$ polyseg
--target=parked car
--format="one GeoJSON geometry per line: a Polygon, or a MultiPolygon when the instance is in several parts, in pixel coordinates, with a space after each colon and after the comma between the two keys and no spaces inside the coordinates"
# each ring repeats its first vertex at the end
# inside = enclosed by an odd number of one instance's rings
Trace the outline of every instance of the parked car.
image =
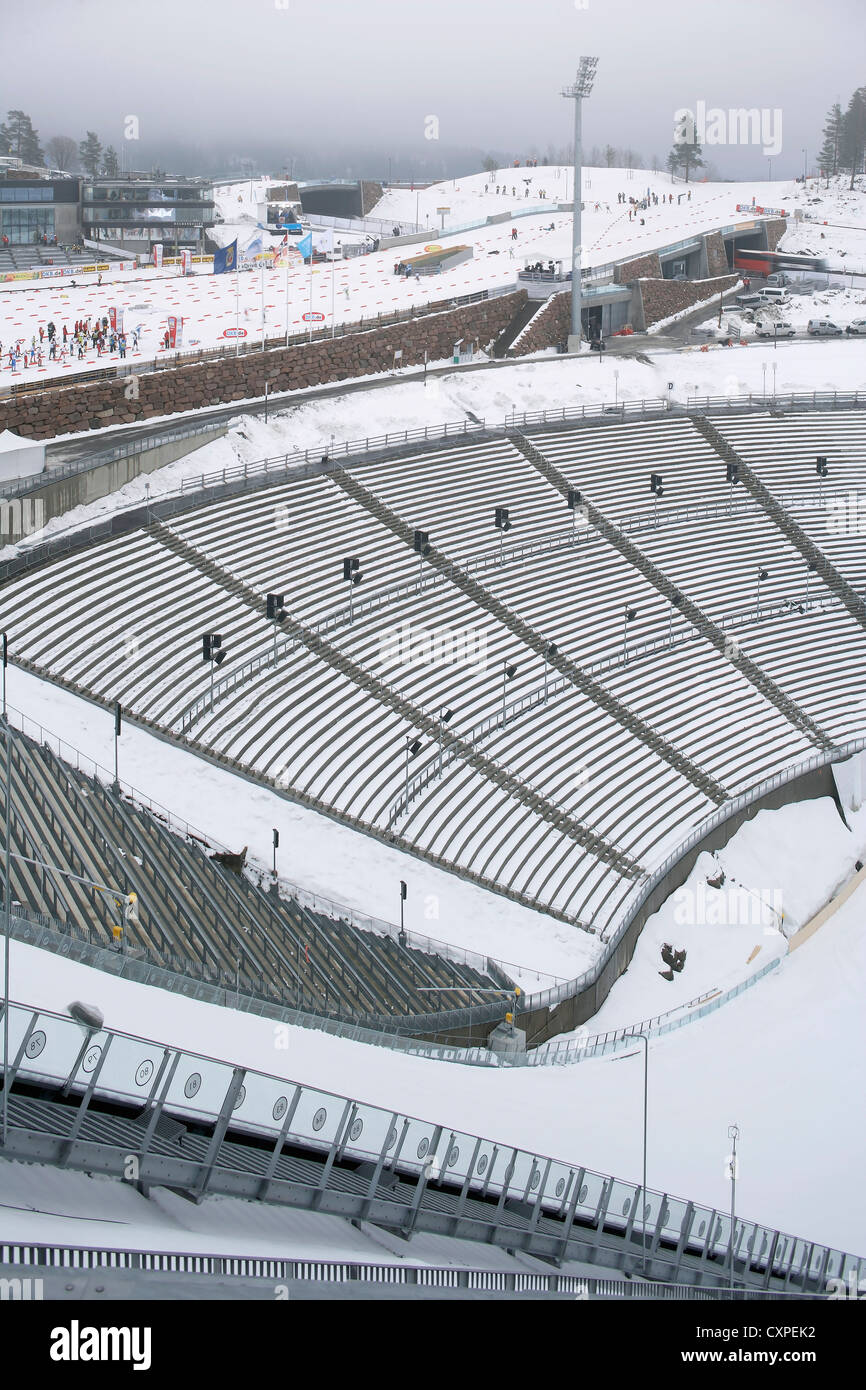
{"type": "Polygon", "coordinates": [[[853,321],[847,325],[845,330],[846,334],[853,336],[857,335],[866,336],[866,319],[859,319],[853,321]]]}
{"type": "Polygon", "coordinates": [[[843,331],[839,326],[829,320],[823,319],[812,319],[808,321],[807,330],[810,335],[817,336],[841,336],[843,331]]]}
{"type": "Polygon", "coordinates": [[[770,287],[781,287],[788,286],[792,283],[793,277],[788,273],[783,270],[778,272],[774,272],[767,276],[766,285],[770,287]]]}
{"type": "Polygon", "coordinates": [[[788,321],[760,320],[755,323],[755,333],[757,337],[766,338],[787,338],[794,337],[796,330],[788,321]]]}
{"type": "Polygon", "coordinates": [[[735,296],[735,302],[742,307],[753,307],[760,306],[763,302],[759,294],[750,292],[739,294],[735,296]]]}
{"type": "Polygon", "coordinates": [[[766,286],[759,291],[759,296],[762,303],[786,304],[790,302],[790,297],[787,290],[783,287],[773,286],[766,286]]]}

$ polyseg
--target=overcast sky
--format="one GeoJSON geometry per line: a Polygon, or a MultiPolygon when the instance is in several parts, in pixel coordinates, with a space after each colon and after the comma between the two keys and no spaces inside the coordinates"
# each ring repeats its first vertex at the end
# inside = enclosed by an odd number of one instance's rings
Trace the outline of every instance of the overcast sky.
{"type": "MultiPolygon", "coordinates": [[[[127,115],[139,117],[142,151],[169,139],[243,152],[265,143],[290,155],[313,143],[434,154],[429,117],[437,117],[439,146],[491,149],[516,156],[569,143],[572,114],[559,94],[583,53],[600,57],[595,92],[585,108],[584,148],[610,143],[665,157],[672,144],[673,112],[682,107],[759,107],[782,112],[782,148],[773,175],[794,175],[817,149],[826,109],[837,99],[845,106],[854,88],[865,83],[864,0],[716,0],[368,0],[145,0],[135,7],[120,0],[0,0],[0,38],[4,56],[0,106],[24,108],[31,116],[43,142],[58,132],[79,139],[88,127],[119,149],[127,115]]],[[[768,165],[760,148],[714,145],[703,150],[724,176],[765,177],[768,165]]]]}

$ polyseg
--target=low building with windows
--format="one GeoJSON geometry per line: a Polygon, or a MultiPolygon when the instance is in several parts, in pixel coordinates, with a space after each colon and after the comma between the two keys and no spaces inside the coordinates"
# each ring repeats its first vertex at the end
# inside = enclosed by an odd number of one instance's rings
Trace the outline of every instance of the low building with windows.
{"type": "Polygon", "coordinates": [[[160,176],[149,173],[113,178],[103,177],[85,181],[82,193],[82,222],[85,236],[93,240],[102,240],[122,249],[146,253],[158,242],[166,249],[189,248],[201,253],[204,248],[204,238],[214,221],[214,205],[211,184],[201,179],[160,176]]]}
{"type": "Polygon", "coordinates": [[[0,162],[0,240],[11,246],[30,246],[53,241],[55,234],[59,245],[74,245],[81,236],[80,210],[81,178],[53,172],[45,168],[25,165],[13,158],[2,158],[0,162]]]}

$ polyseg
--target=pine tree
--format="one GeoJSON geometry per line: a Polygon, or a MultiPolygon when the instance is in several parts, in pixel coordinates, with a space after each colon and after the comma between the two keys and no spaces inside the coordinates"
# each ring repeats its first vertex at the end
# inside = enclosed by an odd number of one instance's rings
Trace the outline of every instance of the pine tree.
{"type": "Polygon", "coordinates": [[[38,166],[44,166],[44,156],[38,137],[38,133],[34,130],[31,119],[26,113],[20,110],[9,110],[7,117],[7,122],[0,125],[0,148],[4,153],[21,159],[23,163],[38,166]]]}
{"type": "Polygon", "coordinates": [[[840,104],[835,103],[828,113],[823,132],[823,142],[819,155],[820,166],[824,171],[828,184],[831,176],[835,176],[839,171],[844,119],[840,104]]]}
{"type": "Polygon", "coordinates": [[[683,169],[686,183],[688,183],[691,170],[704,167],[701,145],[698,141],[694,126],[689,116],[684,115],[675,130],[675,144],[668,158],[668,168],[673,172],[678,169],[683,169]]]}
{"type": "Polygon", "coordinates": [[[98,176],[102,151],[102,146],[95,132],[87,131],[85,140],[81,141],[79,145],[79,157],[83,168],[94,178],[98,176]]]}
{"type": "Polygon", "coordinates": [[[617,150],[611,145],[609,144],[604,147],[603,156],[607,168],[611,168],[617,158],[617,150]]]}
{"type": "Polygon", "coordinates": [[[113,178],[118,177],[119,171],[119,161],[117,153],[118,152],[110,145],[105,148],[102,158],[102,172],[106,177],[113,178]]]}
{"type": "Polygon", "coordinates": [[[850,188],[854,188],[855,175],[862,170],[866,156],[866,87],[861,87],[854,92],[843,118],[840,148],[840,167],[851,171],[850,188]]]}

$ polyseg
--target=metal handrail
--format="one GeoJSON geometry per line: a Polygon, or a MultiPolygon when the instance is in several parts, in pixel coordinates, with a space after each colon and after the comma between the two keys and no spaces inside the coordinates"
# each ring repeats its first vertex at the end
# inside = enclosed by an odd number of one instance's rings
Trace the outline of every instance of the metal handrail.
{"type": "MultiPolygon", "coordinates": [[[[651,1207],[656,1233],[665,1233],[682,1251],[690,1240],[723,1261],[732,1246],[725,1217],[715,1209],[550,1156],[511,1145],[503,1146],[488,1138],[403,1112],[398,1112],[254,1068],[242,1067],[243,1076],[252,1080],[238,1104],[239,1070],[226,1060],[103,1025],[87,1033],[92,1048],[100,1038],[101,1056],[127,1057],[115,1065],[110,1084],[89,1082],[82,1107],[91,1093],[140,1105],[143,1096],[134,1074],[143,1048],[147,1057],[154,1049],[194,1067],[196,1086],[170,1101],[169,1111],[215,1124],[223,1111],[232,1115],[232,1128],[257,1135],[279,1134],[282,1145],[291,1143],[328,1156],[326,1175],[337,1158],[381,1163],[390,1147],[397,1146],[390,1160],[390,1170],[427,1183],[446,1175],[470,1191],[473,1183],[489,1191],[538,1204],[538,1211],[564,1213],[568,1199],[565,1174],[615,1198],[620,1211],[607,1213],[621,1226],[622,1241],[629,1242],[638,1203],[651,1207]],[[271,1111],[272,1097],[281,1095],[292,1085],[298,1099],[305,1094],[309,1104],[291,1112],[288,1124],[281,1120],[289,1105],[271,1111]],[[484,1147],[511,1155],[503,1169],[490,1162],[490,1172],[475,1171],[475,1158],[484,1147]],[[333,1137],[321,1137],[329,1115],[340,1117],[333,1137]],[[397,1141],[401,1120],[404,1133],[413,1130],[413,1148],[397,1141]],[[393,1138],[392,1144],[375,1139],[373,1149],[368,1148],[373,1131],[393,1138]],[[362,1119],[357,1129],[346,1127],[346,1116],[362,1119]]],[[[86,1086],[86,1064],[79,1025],[54,1011],[9,1000],[8,1012],[15,1016],[16,1032],[32,1037],[37,1025],[55,1044],[20,1061],[18,1078],[34,1077],[69,1094],[86,1086]],[[72,1068],[49,1059],[63,1056],[64,1048],[57,1038],[72,1028],[75,1039],[72,1068]]],[[[741,1232],[733,1250],[738,1251],[747,1233],[752,1234],[744,1255],[751,1270],[766,1258],[767,1278],[775,1268],[779,1276],[797,1274],[812,1280],[863,1267],[863,1257],[794,1237],[740,1216],[731,1235],[741,1232]]],[[[156,1125],[166,1108],[167,1088],[152,1100],[151,1124],[156,1125]]],[[[595,1211],[597,1201],[580,1187],[575,1204],[595,1211]]]]}

